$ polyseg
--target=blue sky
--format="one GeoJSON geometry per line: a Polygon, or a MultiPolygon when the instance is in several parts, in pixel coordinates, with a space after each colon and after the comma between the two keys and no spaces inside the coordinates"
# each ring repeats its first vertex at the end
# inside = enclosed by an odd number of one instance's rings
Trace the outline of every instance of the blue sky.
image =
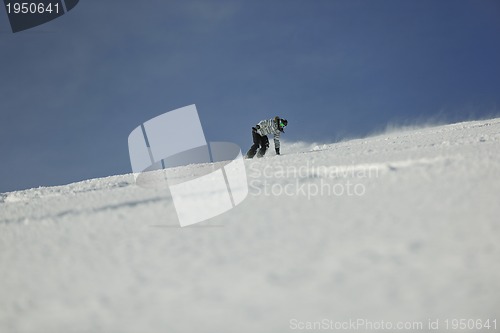
{"type": "Polygon", "coordinates": [[[251,143],[250,127],[260,120],[280,115],[290,120],[284,139],[327,142],[366,135],[382,130],[389,124],[411,124],[437,121],[452,122],[500,115],[500,2],[495,0],[470,1],[456,0],[271,0],[221,1],[199,0],[98,1],[82,0],[71,12],[40,27],[14,34],[10,30],[5,9],[0,11],[0,192],[43,186],[64,184],[85,179],[131,172],[127,144],[128,134],[138,125],[155,116],[179,107],[196,103],[208,141],[233,141],[246,151],[251,143]]]}

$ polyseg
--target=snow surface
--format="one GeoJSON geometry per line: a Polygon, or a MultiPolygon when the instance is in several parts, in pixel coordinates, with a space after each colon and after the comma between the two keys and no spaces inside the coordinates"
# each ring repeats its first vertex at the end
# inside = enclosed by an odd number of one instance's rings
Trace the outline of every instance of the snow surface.
{"type": "MultiPolygon", "coordinates": [[[[180,228],[168,188],[147,189],[135,185],[132,174],[89,180],[64,186],[41,188],[0,194],[0,332],[292,332],[291,320],[306,322],[324,320],[421,321],[427,323],[428,319],[467,318],[500,319],[500,153],[500,122],[500,118],[397,132],[331,144],[284,143],[282,149],[286,155],[245,161],[250,193],[244,202],[232,210],[208,221],[185,228],[180,228]]],[[[179,168],[179,176],[195,173],[199,164],[179,168]]]]}

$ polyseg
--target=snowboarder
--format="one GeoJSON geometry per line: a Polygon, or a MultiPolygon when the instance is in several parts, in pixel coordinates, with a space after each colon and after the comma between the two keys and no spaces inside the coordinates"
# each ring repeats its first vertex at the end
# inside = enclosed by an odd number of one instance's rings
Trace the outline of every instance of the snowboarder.
{"type": "Polygon", "coordinates": [[[255,127],[252,127],[253,144],[249,150],[246,155],[247,158],[253,158],[257,152],[257,149],[259,149],[257,157],[262,157],[265,155],[266,151],[269,146],[269,140],[267,135],[273,134],[274,138],[274,143],[276,154],[280,156],[280,143],[279,138],[281,133],[284,132],[284,127],[287,126],[288,122],[287,120],[277,116],[273,119],[265,120],[260,121],[255,127]]]}

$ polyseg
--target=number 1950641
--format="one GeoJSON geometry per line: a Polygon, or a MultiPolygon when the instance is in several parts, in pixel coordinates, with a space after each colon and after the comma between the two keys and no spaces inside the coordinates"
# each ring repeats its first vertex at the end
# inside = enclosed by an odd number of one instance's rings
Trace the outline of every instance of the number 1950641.
{"type": "Polygon", "coordinates": [[[56,12],[54,13],[59,13],[60,8],[59,7],[59,3],[47,3],[49,4],[30,2],[25,2],[23,3],[10,3],[6,4],[8,14],[39,14],[50,13],[56,12]]]}

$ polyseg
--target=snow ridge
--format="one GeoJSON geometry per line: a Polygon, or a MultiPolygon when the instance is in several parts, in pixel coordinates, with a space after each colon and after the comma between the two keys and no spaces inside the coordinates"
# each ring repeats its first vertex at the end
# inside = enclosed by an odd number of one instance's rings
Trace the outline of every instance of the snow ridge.
{"type": "MultiPolygon", "coordinates": [[[[339,321],[360,318],[368,320],[401,321],[407,320],[427,322],[429,318],[495,318],[500,307],[500,242],[499,205],[500,179],[500,118],[385,133],[376,136],[329,144],[283,142],[283,155],[245,161],[249,188],[248,198],[232,210],[192,227],[180,228],[170,193],[166,186],[148,189],[136,185],[132,174],[89,180],[62,186],[38,188],[0,194],[0,332],[255,332],[289,332],[291,320],[313,321],[325,318],[339,321]]],[[[191,165],[174,169],[178,181],[213,165],[191,165]]]]}

